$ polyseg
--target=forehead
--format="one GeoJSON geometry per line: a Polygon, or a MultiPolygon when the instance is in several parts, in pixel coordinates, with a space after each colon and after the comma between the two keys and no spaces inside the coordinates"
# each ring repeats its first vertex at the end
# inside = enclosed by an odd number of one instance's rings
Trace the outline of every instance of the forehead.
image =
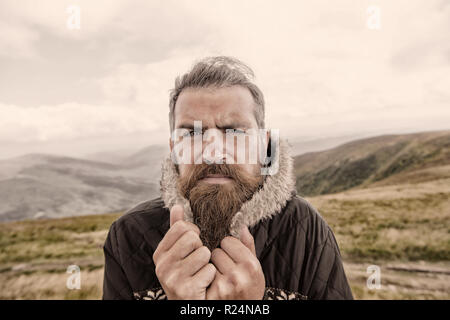
{"type": "Polygon", "coordinates": [[[247,88],[240,86],[233,86],[221,88],[187,88],[183,90],[177,100],[174,113],[175,119],[175,127],[182,123],[201,120],[204,126],[213,126],[224,122],[235,121],[246,122],[247,126],[252,127],[256,127],[256,120],[254,115],[255,105],[253,98],[250,92],[247,88]]]}

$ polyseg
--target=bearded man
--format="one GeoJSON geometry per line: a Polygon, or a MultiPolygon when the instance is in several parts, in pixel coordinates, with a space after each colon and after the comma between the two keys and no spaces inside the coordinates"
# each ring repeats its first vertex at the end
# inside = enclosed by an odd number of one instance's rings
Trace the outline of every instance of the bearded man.
{"type": "Polygon", "coordinates": [[[103,299],[353,299],[352,294],[344,271],[338,246],[332,231],[316,210],[304,199],[296,194],[293,162],[287,142],[264,130],[254,139],[255,133],[265,128],[264,120],[265,108],[263,94],[253,82],[253,71],[239,60],[229,57],[210,57],[197,62],[189,72],[177,78],[170,96],[169,122],[172,134],[170,141],[171,156],[162,163],[161,198],[143,202],[127,212],[112,224],[104,246],[105,264],[103,299]],[[245,144],[239,144],[235,138],[244,137],[245,144]],[[227,140],[231,133],[233,140],[227,140]]]}

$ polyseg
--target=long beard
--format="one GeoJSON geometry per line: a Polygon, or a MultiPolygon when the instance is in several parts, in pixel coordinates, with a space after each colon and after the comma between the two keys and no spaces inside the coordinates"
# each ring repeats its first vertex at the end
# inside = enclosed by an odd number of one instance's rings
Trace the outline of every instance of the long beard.
{"type": "Polygon", "coordinates": [[[192,170],[179,179],[178,183],[178,187],[181,193],[189,200],[195,223],[200,229],[200,237],[204,245],[212,250],[218,247],[222,239],[230,234],[229,230],[232,219],[239,210],[244,202],[248,201],[262,184],[262,176],[249,174],[235,165],[217,164],[200,164],[193,166],[192,170]],[[232,178],[231,182],[224,184],[211,184],[200,180],[209,174],[220,174],[228,176],[232,178]]]}

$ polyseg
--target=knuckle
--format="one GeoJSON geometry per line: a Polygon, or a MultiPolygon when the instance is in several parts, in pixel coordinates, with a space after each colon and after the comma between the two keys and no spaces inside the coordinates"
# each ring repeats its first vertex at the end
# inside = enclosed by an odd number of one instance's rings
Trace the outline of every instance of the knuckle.
{"type": "Polygon", "coordinates": [[[200,235],[195,234],[195,243],[197,247],[199,247],[203,246],[203,244],[199,236],[200,235]]]}
{"type": "Polygon", "coordinates": [[[215,277],[217,269],[216,268],[212,263],[208,263],[206,266],[205,277],[213,279],[215,277]]]}
{"type": "Polygon", "coordinates": [[[168,275],[166,279],[164,280],[165,284],[169,289],[177,294],[177,292],[180,288],[180,286],[177,279],[176,274],[172,273],[173,274],[168,275]]]}
{"type": "Polygon", "coordinates": [[[233,238],[230,236],[225,237],[223,240],[222,238],[221,245],[222,247],[224,243],[226,245],[229,244],[232,240],[233,238]]]}
{"type": "Polygon", "coordinates": [[[175,233],[182,234],[186,232],[192,231],[194,233],[198,235],[200,234],[200,230],[198,226],[190,222],[184,221],[178,220],[180,221],[175,222],[171,228],[175,233]]]}
{"type": "Polygon", "coordinates": [[[234,245],[238,242],[240,242],[237,238],[230,236],[228,236],[223,239],[222,239],[221,243],[221,247],[225,246],[224,245],[228,247],[232,247],[234,245]]]}
{"type": "Polygon", "coordinates": [[[167,264],[166,261],[169,258],[166,256],[162,256],[159,261],[155,266],[155,272],[159,280],[160,279],[165,279],[170,271],[170,265],[167,264]]]}
{"type": "Polygon", "coordinates": [[[234,276],[230,278],[230,282],[232,285],[233,289],[235,293],[240,294],[244,292],[249,285],[251,279],[249,278],[241,277],[240,275],[236,274],[234,276]]]}
{"type": "Polygon", "coordinates": [[[159,252],[158,247],[154,252],[152,256],[153,261],[156,266],[159,256],[159,252]]]}
{"type": "Polygon", "coordinates": [[[156,275],[160,281],[163,281],[165,279],[166,275],[166,269],[163,264],[160,263],[156,265],[155,271],[156,275]]]}
{"type": "Polygon", "coordinates": [[[235,291],[236,286],[232,283],[230,281],[224,280],[219,283],[219,291],[221,296],[225,299],[227,299],[232,296],[235,291]]]}
{"type": "Polygon", "coordinates": [[[184,248],[188,250],[190,252],[191,252],[196,249],[195,243],[193,239],[188,239],[184,244],[184,248]]]}
{"type": "Polygon", "coordinates": [[[239,295],[241,295],[245,293],[246,289],[245,285],[241,283],[237,285],[234,288],[234,292],[239,295]]]}
{"type": "Polygon", "coordinates": [[[186,231],[186,236],[194,239],[198,238],[198,234],[194,231],[190,229],[191,230],[186,231]]]}
{"type": "Polygon", "coordinates": [[[180,221],[175,222],[173,226],[172,227],[176,233],[181,233],[186,230],[187,230],[187,226],[185,221],[178,220],[180,221]]]}
{"type": "Polygon", "coordinates": [[[227,278],[228,282],[234,286],[234,287],[239,286],[240,281],[238,272],[234,271],[232,271],[227,278]]]}
{"type": "Polygon", "coordinates": [[[194,231],[190,230],[191,231],[187,231],[186,236],[186,243],[188,247],[192,250],[193,250],[201,246],[202,245],[201,241],[199,237],[194,231]]]}
{"type": "Polygon", "coordinates": [[[209,269],[212,273],[215,273],[217,270],[215,266],[213,266],[215,265],[211,263],[207,263],[209,264],[207,265],[209,269]]]}
{"type": "Polygon", "coordinates": [[[190,228],[194,233],[199,234],[200,234],[200,230],[198,226],[194,224],[189,222],[185,222],[188,228],[190,228]]]}
{"type": "Polygon", "coordinates": [[[220,254],[222,252],[219,252],[223,249],[217,248],[215,249],[211,252],[211,258],[212,260],[216,260],[220,254]]]}
{"type": "Polygon", "coordinates": [[[169,228],[172,230],[174,231],[172,232],[178,231],[181,227],[181,222],[183,221],[177,221],[169,228]]]}
{"type": "Polygon", "coordinates": [[[161,280],[162,276],[162,272],[161,268],[159,264],[157,264],[155,268],[155,273],[158,279],[161,280]]]}
{"type": "Polygon", "coordinates": [[[244,269],[252,275],[257,274],[259,270],[259,266],[255,261],[251,260],[247,260],[243,262],[244,269]]]}
{"type": "Polygon", "coordinates": [[[202,246],[199,250],[200,250],[200,257],[202,260],[209,261],[211,258],[211,252],[206,246],[202,246]]]}

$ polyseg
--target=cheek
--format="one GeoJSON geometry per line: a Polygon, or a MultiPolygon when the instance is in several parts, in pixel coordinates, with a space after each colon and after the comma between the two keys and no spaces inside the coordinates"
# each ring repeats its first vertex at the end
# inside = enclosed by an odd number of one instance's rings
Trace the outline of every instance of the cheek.
{"type": "Polygon", "coordinates": [[[260,175],[260,166],[257,164],[242,164],[244,165],[240,165],[241,170],[242,170],[251,175],[256,176],[260,175]]]}

